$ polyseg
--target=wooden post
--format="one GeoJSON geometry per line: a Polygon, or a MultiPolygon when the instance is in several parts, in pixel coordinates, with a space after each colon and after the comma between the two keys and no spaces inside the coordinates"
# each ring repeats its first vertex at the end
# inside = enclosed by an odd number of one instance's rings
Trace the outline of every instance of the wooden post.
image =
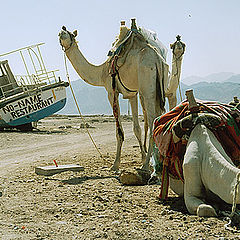
{"type": "Polygon", "coordinates": [[[131,20],[131,30],[137,30],[136,21],[136,19],[134,18],[132,19],[131,20]]]}
{"type": "Polygon", "coordinates": [[[191,89],[187,90],[186,90],[185,94],[189,103],[189,110],[192,109],[196,108],[198,107],[197,103],[193,94],[193,90],[191,89]]]}

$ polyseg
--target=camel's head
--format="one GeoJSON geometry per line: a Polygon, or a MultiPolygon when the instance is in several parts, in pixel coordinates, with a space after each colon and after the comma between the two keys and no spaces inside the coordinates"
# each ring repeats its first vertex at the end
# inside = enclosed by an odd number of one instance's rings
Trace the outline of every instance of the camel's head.
{"type": "Polygon", "coordinates": [[[181,43],[181,36],[177,35],[177,41],[172,44],[170,44],[170,48],[171,48],[173,52],[173,56],[174,54],[176,58],[179,58],[184,54],[185,50],[185,45],[182,41],[181,43]]]}
{"type": "Polygon", "coordinates": [[[60,45],[63,47],[64,51],[68,50],[72,45],[75,41],[75,37],[77,36],[77,30],[73,31],[73,33],[69,32],[66,28],[67,27],[63,26],[61,31],[60,32],[58,36],[59,36],[60,45]]]}

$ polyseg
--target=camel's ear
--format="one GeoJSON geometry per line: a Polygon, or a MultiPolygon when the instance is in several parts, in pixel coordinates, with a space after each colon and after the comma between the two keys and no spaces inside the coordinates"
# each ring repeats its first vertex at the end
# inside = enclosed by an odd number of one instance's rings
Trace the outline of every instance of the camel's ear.
{"type": "Polygon", "coordinates": [[[77,30],[74,30],[73,33],[74,37],[78,36],[77,35],[77,30]]]}

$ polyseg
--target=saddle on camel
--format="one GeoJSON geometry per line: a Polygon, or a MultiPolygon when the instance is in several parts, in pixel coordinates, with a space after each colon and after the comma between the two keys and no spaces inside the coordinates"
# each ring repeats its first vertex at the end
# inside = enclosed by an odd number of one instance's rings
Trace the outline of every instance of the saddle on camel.
{"type": "Polygon", "coordinates": [[[196,100],[196,105],[189,110],[189,102],[185,100],[169,112],[155,119],[154,124],[153,136],[160,155],[158,159],[159,163],[155,165],[158,166],[157,172],[161,171],[162,175],[162,181],[160,197],[162,199],[166,199],[168,195],[169,176],[176,178],[184,182],[183,170],[182,167],[187,144],[190,135],[195,126],[200,123],[204,125],[212,131],[228,155],[237,167],[240,163],[240,112],[235,104],[235,106],[216,102],[196,100]]]}

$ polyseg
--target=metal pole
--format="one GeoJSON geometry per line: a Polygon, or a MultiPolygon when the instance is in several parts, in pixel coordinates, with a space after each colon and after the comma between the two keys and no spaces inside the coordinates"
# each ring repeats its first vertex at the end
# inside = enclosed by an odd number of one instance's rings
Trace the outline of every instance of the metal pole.
{"type": "Polygon", "coordinates": [[[25,47],[12,51],[9,52],[4,54],[1,54],[0,57],[14,53],[25,49],[32,48],[36,47],[37,46],[43,45],[45,43],[38,43],[40,44],[36,44],[31,46],[25,47]]]}
{"type": "Polygon", "coordinates": [[[29,78],[30,80],[30,75],[25,61],[24,57],[22,53],[22,51],[20,51],[20,54],[22,58],[25,68],[29,78]]]}
{"type": "Polygon", "coordinates": [[[36,74],[37,76],[37,70],[35,64],[33,60],[33,58],[30,52],[30,49],[27,49],[29,55],[34,68],[36,74]]]}
{"type": "Polygon", "coordinates": [[[130,116],[130,103],[128,99],[128,107],[127,108],[128,116],[130,116]]]}
{"type": "Polygon", "coordinates": [[[49,84],[51,84],[48,74],[48,73],[45,66],[42,56],[38,45],[37,47],[38,51],[42,64],[44,70],[48,80],[49,84]]]}

